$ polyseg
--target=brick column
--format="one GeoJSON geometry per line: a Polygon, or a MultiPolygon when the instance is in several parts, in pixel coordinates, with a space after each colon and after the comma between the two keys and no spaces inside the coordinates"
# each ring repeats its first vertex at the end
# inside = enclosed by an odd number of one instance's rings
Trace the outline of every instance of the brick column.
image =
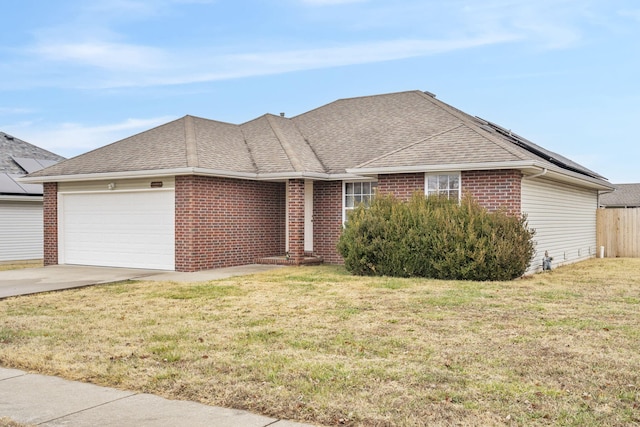
{"type": "Polygon", "coordinates": [[[58,265],[58,220],[57,201],[58,183],[43,183],[43,229],[44,233],[43,240],[44,265],[58,265]]]}
{"type": "Polygon", "coordinates": [[[175,184],[175,265],[176,271],[192,272],[197,270],[194,249],[194,235],[196,232],[196,221],[198,217],[194,211],[195,199],[195,176],[177,176],[175,184]]]}
{"type": "Polygon", "coordinates": [[[305,185],[304,180],[296,179],[291,179],[288,183],[288,211],[289,233],[288,237],[290,258],[296,263],[301,263],[304,259],[304,227],[305,193],[305,185]]]}

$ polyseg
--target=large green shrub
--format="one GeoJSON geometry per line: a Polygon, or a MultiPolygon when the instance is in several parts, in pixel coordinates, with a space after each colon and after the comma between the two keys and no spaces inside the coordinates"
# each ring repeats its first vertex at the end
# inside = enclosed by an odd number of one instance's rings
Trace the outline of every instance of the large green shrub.
{"type": "Polygon", "coordinates": [[[344,259],[346,268],[355,275],[384,275],[400,277],[421,277],[463,280],[511,280],[524,274],[534,254],[533,231],[528,229],[525,217],[510,216],[503,212],[489,212],[480,206],[470,197],[466,197],[459,203],[440,197],[416,194],[407,202],[402,202],[389,195],[376,197],[368,208],[361,206],[351,211],[338,243],[338,250],[344,259]]]}

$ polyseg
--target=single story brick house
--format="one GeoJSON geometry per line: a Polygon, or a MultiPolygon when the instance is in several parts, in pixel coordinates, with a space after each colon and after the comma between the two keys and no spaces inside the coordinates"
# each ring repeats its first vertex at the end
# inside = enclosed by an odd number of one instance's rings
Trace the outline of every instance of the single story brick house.
{"type": "Polygon", "coordinates": [[[64,158],[6,133],[0,131],[0,263],[8,263],[41,260],[43,256],[43,192],[42,185],[22,183],[18,181],[20,177],[56,163],[64,158]]]}
{"type": "Polygon", "coordinates": [[[527,214],[530,226],[536,229],[537,254],[531,265],[536,270],[546,249],[558,264],[586,259],[596,255],[595,230],[599,193],[613,188],[602,176],[490,122],[471,116],[441,101],[429,92],[412,91],[339,100],[292,118],[268,114],[239,125],[187,116],[28,175],[25,182],[44,183],[44,256],[46,264],[78,264],[192,271],[244,264],[288,254],[290,263],[299,264],[311,257],[330,263],[342,262],[335,248],[347,211],[377,192],[408,198],[413,192],[443,193],[456,198],[467,192],[490,210],[505,209],[514,215],[527,214]]]}

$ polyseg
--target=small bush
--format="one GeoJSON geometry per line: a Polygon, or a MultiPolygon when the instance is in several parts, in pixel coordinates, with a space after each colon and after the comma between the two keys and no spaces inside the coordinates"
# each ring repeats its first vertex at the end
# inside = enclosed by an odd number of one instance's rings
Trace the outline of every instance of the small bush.
{"type": "Polygon", "coordinates": [[[368,208],[361,206],[350,212],[338,244],[338,250],[344,259],[346,268],[352,273],[358,275],[383,275],[401,277],[422,277],[461,280],[510,280],[521,276],[527,269],[534,253],[533,230],[528,229],[526,219],[508,215],[504,212],[488,212],[470,197],[465,197],[460,204],[441,197],[416,194],[407,202],[402,202],[389,195],[377,196],[368,208]]]}

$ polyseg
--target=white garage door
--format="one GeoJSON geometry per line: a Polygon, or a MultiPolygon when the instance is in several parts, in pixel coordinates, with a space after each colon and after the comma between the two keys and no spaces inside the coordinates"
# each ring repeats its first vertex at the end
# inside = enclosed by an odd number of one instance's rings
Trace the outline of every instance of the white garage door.
{"type": "Polygon", "coordinates": [[[43,257],[43,225],[42,202],[38,201],[34,202],[30,201],[21,202],[15,201],[0,201],[0,261],[10,261],[40,259],[43,257]]]}
{"type": "Polygon", "coordinates": [[[174,191],[162,191],[61,194],[59,210],[59,264],[71,264],[137,268],[175,270],[174,204],[174,191]]]}

